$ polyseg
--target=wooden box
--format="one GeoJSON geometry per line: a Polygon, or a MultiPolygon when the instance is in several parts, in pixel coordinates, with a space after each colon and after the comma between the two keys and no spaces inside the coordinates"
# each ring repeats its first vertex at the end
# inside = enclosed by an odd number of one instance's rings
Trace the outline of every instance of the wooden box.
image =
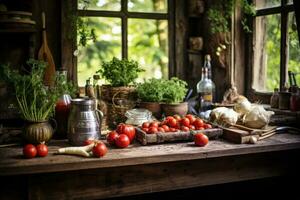
{"type": "Polygon", "coordinates": [[[215,139],[222,135],[224,131],[220,128],[214,128],[203,130],[192,130],[185,132],[180,131],[176,132],[159,132],[155,134],[148,134],[139,128],[138,127],[136,128],[137,132],[136,138],[142,145],[157,144],[168,142],[190,141],[193,141],[193,135],[197,133],[203,133],[209,137],[211,139],[215,139]]]}

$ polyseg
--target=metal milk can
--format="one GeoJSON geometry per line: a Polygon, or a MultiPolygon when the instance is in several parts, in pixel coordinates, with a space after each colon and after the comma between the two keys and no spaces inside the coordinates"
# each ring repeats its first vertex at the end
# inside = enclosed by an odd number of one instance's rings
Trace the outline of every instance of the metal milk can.
{"type": "Polygon", "coordinates": [[[99,139],[101,135],[101,120],[103,115],[102,112],[96,109],[96,104],[95,100],[91,99],[87,99],[77,98],[71,100],[71,108],[69,117],[68,122],[68,138],[69,142],[73,145],[83,145],[84,141],[88,139],[99,139]]]}

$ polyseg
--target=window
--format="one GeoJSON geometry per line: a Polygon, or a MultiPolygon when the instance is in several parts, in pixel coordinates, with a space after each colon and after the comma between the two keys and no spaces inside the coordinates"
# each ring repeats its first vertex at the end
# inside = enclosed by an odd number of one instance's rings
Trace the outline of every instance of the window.
{"type": "MultiPolygon", "coordinates": [[[[252,79],[251,87],[257,92],[272,92],[276,88],[282,89],[286,84],[290,85],[288,71],[292,71],[294,73],[300,73],[299,39],[298,39],[296,21],[293,4],[292,0],[256,0],[255,3],[257,10],[256,16],[254,18],[253,40],[252,79]]],[[[299,84],[300,82],[300,74],[296,77],[299,84]]]]}
{"type": "Polygon", "coordinates": [[[88,40],[86,46],[78,46],[77,62],[78,80],[79,86],[83,86],[88,78],[93,76],[100,67],[102,62],[111,60],[114,57],[132,59],[137,61],[146,71],[141,74],[138,81],[142,81],[147,78],[168,78],[169,74],[171,49],[173,51],[169,46],[170,44],[172,32],[170,23],[172,23],[170,12],[171,7],[168,3],[172,0],[78,0],[78,16],[88,25],[89,29],[94,29],[96,37],[95,41],[88,40]]]}

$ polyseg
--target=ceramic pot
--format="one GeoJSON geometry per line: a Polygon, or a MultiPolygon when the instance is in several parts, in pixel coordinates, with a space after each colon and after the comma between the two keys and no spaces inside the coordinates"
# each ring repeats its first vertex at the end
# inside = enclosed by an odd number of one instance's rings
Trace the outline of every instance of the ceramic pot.
{"type": "Polygon", "coordinates": [[[164,112],[165,116],[168,116],[175,115],[175,114],[183,116],[187,114],[188,110],[188,103],[186,102],[182,102],[184,103],[172,104],[161,104],[163,112],[164,112]]]}
{"type": "Polygon", "coordinates": [[[162,115],[161,104],[158,102],[140,102],[139,104],[139,108],[143,108],[149,110],[151,113],[152,111],[153,116],[158,119],[160,119],[162,115]]]}
{"type": "Polygon", "coordinates": [[[27,121],[24,127],[23,132],[23,136],[25,140],[29,143],[34,144],[39,144],[42,142],[43,142],[47,143],[52,137],[54,131],[52,127],[49,122],[49,121],[45,120],[47,121],[32,122],[34,121],[27,121]]]}

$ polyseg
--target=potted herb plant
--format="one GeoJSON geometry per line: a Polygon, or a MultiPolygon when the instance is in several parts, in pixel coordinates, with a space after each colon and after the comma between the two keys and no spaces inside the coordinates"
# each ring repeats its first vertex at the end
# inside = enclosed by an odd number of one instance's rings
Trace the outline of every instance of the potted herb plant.
{"type": "Polygon", "coordinates": [[[1,67],[2,78],[3,76],[5,81],[12,84],[14,88],[16,98],[20,112],[22,118],[26,121],[25,126],[23,130],[23,134],[24,138],[27,142],[36,144],[43,142],[48,142],[51,138],[53,134],[53,129],[49,122],[50,117],[54,115],[54,108],[57,101],[60,96],[64,93],[67,88],[65,82],[60,79],[63,77],[56,77],[56,80],[60,80],[55,82],[55,86],[50,88],[43,85],[44,73],[46,67],[46,63],[31,59],[26,63],[30,66],[30,72],[20,72],[15,70],[11,70],[9,66],[5,65],[1,67]]]}
{"type": "Polygon", "coordinates": [[[162,108],[162,109],[166,116],[174,115],[177,114],[182,115],[186,115],[188,110],[188,106],[187,102],[183,102],[185,96],[187,91],[187,84],[186,82],[175,77],[171,78],[171,79],[164,82],[164,89],[162,103],[163,101],[162,108]]]}
{"type": "Polygon", "coordinates": [[[160,118],[161,116],[161,107],[160,103],[162,102],[163,98],[165,83],[164,85],[165,80],[152,78],[147,81],[143,83],[138,84],[136,88],[137,96],[140,101],[139,103],[139,107],[147,109],[153,113],[153,114],[156,118],[160,118]]]}
{"type": "Polygon", "coordinates": [[[135,106],[136,98],[135,87],[132,85],[138,76],[139,73],[144,71],[139,65],[136,61],[132,60],[123,59],[121,60],[114,57],[111,61],[103,62],[102,66],[96,73],[100,75],[100,77],[105,79],[110,85],[101,85],[101,99],[105,101],[107,105],[109,115],[107,115],[107,120],[109,123],[108,125],[111,127],[115,127],[117,124],[126,120],[125,113],[127,110],[131,109],[135,106]]]}

